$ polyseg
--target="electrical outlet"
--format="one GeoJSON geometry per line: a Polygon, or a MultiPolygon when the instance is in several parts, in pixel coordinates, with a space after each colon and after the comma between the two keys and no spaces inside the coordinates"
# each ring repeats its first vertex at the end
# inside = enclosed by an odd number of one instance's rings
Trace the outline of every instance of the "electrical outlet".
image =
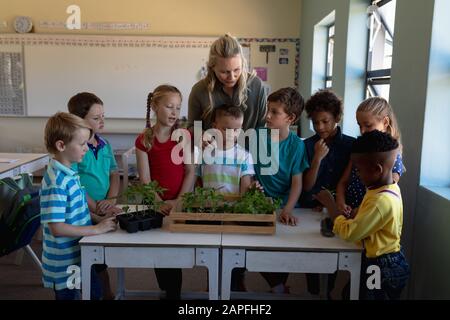
{"type": "Polygon", "coordinates": [[[1,21],[0,24],[0,28],[7,28],[7,21],[1,21]]]}

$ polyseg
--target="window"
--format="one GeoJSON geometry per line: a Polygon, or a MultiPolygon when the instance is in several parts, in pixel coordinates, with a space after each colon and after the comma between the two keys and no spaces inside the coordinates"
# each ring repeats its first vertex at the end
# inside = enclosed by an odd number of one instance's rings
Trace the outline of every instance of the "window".
{"type": "Polygon", "coordinates": [[[366,97],[381,96],[388,100],[389,96],[391,73],[393,46],[394,28],[396,0],[375,0],[368,9],[369,18],[368,21],[369,32],[368,51],[366,82],[366,97]]]}
{"type": "Polygon", "coordinates": [[[332,88],[332,84],[333,64],[334,40],[335,30],[335,25],[333,24],[327,27],[327,45],[326,66],[325,88],[332,88]]]}

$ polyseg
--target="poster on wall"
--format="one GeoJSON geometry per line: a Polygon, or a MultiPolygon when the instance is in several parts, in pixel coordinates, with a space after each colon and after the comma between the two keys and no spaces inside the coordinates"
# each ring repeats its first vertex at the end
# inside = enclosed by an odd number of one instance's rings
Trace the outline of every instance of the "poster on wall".
{"type": "Polygon", "coordinates": [[[254,69],[259,78],[263,81],[267,81],[267,68],[265,67],[255,67],[254,69]]]}

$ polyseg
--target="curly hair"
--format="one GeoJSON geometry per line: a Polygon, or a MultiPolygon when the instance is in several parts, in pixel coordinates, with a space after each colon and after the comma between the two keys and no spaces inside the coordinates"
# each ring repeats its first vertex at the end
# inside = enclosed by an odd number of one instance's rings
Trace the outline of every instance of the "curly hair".
{"type": "Polygon", "coordinates": [[[336,122],[340,121],[343,114],[343,103],[341,98],[336,95],[333,91],[326,89],[319,89],[315,94],[310,97],[306,103],[305,107],[307,114],[308,118],[310,118],[314,112],[328,112],[332,114],[336,121],[336,122]]]}
{"type": "Polygon", "coordinates": [[[372,130],[374,131],[367,132],[360,136],[356,139],[352,146],[352,153],[365,154],[370,153],[374,153],[387,152],[395,150],[399,147],[398,141],[389,134],[376,130],[372,130]]]}
{"type": "Polygon", "coordinates": [[[303,98],[299,92],[295,88],[287,87],[286,88],[282,88],[270,94],[267,98],[268,102],[277,102],[281,103],[285,105],[284,111],[290,116],[293,115],[295,116],[294,123],[298,120],[304,108],[305,103],[303,98]]]}

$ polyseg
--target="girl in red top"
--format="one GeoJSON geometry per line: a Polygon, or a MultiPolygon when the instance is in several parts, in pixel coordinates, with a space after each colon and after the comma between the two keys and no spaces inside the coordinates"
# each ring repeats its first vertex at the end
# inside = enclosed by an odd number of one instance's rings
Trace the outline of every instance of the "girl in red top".
{"type": "MultiPolygon", "coordinates": [[[[172,140],[172,134],[178,127],[178,119],[180,114],[182,95],[176,87],[168,85],[161,85],[148,95],[147,104],[146,129],[138,136],[135,142],[138,172],[141,183],[146,184],[154,180],[158,181],[159,185],[166,189],[159,200],[165,201],[160,210],[163,214],[167,215],[184,193],[192,190],[195,180],[195,170],[193,164],[187,164],[179,159],[183,157],[182,151],[177,153],[175,147],[180,142],[172,140]],[[156,116],[156,123],[151,127],[150,120],[150,113],[152,109],[156,116]]],[[[165,291],[168,299],[180,299],[182,276],[181,269],[154,269],[160,288],[165,291]]],[[[189,135],[189,131],[185,130],[187,132],[183,136],[189,135]]]]}

